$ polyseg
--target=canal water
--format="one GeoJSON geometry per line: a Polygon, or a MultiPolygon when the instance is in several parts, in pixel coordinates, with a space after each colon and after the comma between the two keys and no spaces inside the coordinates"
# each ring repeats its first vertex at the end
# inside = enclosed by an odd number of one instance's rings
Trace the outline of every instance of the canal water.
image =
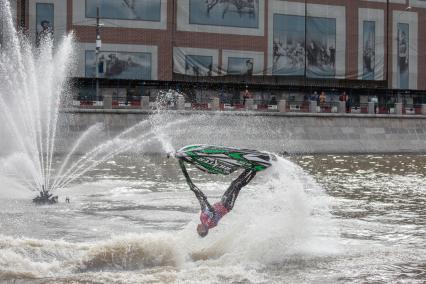
{"type": "MultiPolygon", "coordinates": [[[[69,187],[57,191],[60,203],[52,206],[35,206],[29,201],[35,194],[19,187],[10,176],[0,178],[0,283],[13,283],[425,283],[426,277],[426,155],[328,155],[294,156],[279,158],[272,168],[257,175],[253,181],[241,191],[234,208],[206,238],[200,239],[195,230],[197,224],[199,205],[187,186],[176,161],[159,155],[121,155],[99,166],[69,187]],[[66,197],[70,198],[70,204],[64,202],[66,197]]],[[[218,199],[235,176],[226,177],[208,175],[190,167],[190,174],[198,186],[213,200],[218,199]]]]}

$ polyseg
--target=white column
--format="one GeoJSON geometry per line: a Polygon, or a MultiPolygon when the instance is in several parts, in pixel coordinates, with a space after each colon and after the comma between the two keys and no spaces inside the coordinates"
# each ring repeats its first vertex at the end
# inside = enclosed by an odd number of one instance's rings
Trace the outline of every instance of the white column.
{"type": "Polygon", "coordinates": [[[288,111],[286,109],[286,100],[280,100],[278,106],[279,113],[280,112],[284,112],[288,111]]]}
{"type": "Polygon", "coordinates": [[[141,96],[141,100],[140,105],[141,109],[148,110],[149,108],[149,101],[150,97],[148,96],[141,96]]]}
{"type": "Polygon", "coordinates": [[[402,103],[395,103],[395,113],[398,115],[402,115],[402,103]]]}
{"type": "Polygon", "coordinates": [[[211,102],[211,109],[215,111],[221,110],[220,109],[220,99],[216,97],[214,97],[211,102]]]}

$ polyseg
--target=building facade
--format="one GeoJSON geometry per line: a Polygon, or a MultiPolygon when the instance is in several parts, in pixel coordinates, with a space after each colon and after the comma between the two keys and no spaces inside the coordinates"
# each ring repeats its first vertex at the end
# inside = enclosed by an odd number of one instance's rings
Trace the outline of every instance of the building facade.
{"type": "Polygon", "coordinates": [[[227,88],[231,85],[261,90],[286,90],[290,93],[310,93],[314,90],[348,90],[352,92],[388,94],[413,94],[418,101],[426,87],[426,0],[295,0],[291,1],[275,0],[40,0],[18,0],[16,5],[17,24],[25,27],[35,44],[43,33],[52,33],[58,42],[63,34],[73,31],[78,45],[78,68],[73,76],[91,88],[98,67],[98,75],[103,85],[134,86],[149,84],[168,85],[196,85],[216,92],[227,88]],[[95,51],[97,7],[99,11],[102,44],[96,68],[95,51]]]}

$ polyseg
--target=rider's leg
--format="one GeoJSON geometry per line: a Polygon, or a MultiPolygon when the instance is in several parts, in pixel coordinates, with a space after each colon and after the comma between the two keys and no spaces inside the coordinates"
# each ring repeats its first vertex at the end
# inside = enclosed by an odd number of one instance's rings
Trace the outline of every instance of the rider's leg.
{"type": "Polygon", "coordinates": [[[232,210],[233,207],[240,190],[252,180],[256,174],[256,172],[250,170],[246,170],[235,180],[233,181],[229,187],[225,192],[222,197],[221,201],[224,206],[229,210],[232,210]]]}
{"type": "Polygon", "coordinates": [[[183,161],[179,160],[179,163],[182,171],[184,175],[188,185],[190,189],[195,195],[200,204],[201,208],[201,210],[204,210],[206,207],[210,209],[208,210],[212,210],[212,206],[209,203],[204,193],[196,186],[192,182],[187,171],[183,161]]]}

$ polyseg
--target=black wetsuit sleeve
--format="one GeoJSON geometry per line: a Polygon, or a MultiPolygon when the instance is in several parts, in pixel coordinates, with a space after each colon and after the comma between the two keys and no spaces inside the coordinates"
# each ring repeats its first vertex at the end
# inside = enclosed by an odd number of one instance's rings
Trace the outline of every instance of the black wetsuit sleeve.
{"type": "Polygon", "coordinates": [[[215,213],[215,211],[208,201],[207,198],[203,192],[196,186],[195,185],[190,178],[183,161],[179,159],[179,164],[183,173],[187,183],[190,189],[195,195],[200,204],[202,210],[203,210],[207,207],[209,211],[215,213]]]}

